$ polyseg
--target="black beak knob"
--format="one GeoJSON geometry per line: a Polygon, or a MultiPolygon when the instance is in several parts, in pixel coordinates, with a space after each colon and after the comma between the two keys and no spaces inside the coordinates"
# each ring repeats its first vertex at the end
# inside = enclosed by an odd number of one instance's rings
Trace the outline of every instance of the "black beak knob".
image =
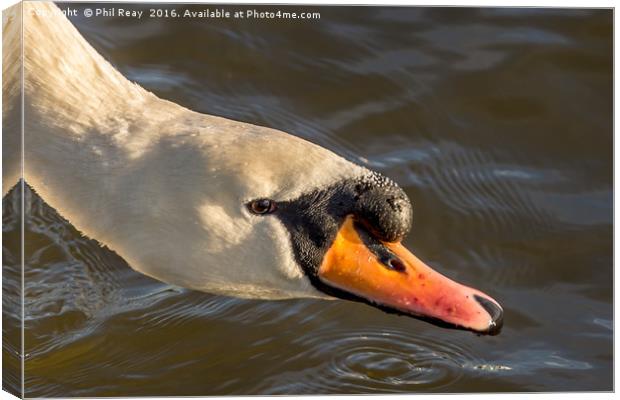
{"type": "Polygon", "coordinates": [[[360,223],[377,239],[387,242],[397,242],[401,240],[409,233],[412,223],[412,206],[405,192],[390,179],[375,173],[367,180],[355,186],[356,193],[354,213],[360,223]]]}

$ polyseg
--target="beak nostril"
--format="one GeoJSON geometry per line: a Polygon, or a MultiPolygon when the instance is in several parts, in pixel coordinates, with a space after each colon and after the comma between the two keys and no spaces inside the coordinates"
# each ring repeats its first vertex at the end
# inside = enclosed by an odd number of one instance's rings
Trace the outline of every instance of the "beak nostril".
{"type": "Polygon", "coordinates": [[[397,258],[393,257],[392,257],[385,260],[382,260],[384,265],[389,269],[392,270],[399,272],[404,272],[406,271],[406,267],[404,263],[402,261],[397,258]]]}
{"type": "Polygon", "coordinates": [[[503,309],[493,302],[478,295],[474,295],[475,300],[488,312],[491,317],[491,320],[488,332],[487,333],[491,335],[499,334],[503,324],[503,309]]]}

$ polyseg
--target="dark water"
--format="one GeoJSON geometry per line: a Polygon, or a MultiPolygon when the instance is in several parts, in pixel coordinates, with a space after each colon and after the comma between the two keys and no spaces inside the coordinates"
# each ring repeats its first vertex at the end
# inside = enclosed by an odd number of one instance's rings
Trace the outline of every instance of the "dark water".
{"type": "MultiPolygon", "coordinates": [[[[175,395],[612,390],[613,291],[612,230],[612,14],[611,10],[303,7],[321,13],[320,21],[266,21],[91,18],[77,17],[72,20],[87,40],[126,76],[162,97],[199,111],[277,128],[304,137],[390,176],[404,187],[414,203],[414,230],[404,243],[441,272],[492,295],[505,307],[505,330],[497,337],[479,337],[467,332],[446,330],[410,318],[394,316],[362,304],[313,300],[253,301],[214,296],[164,285],[135,273],[118,256],[81,235],[30,191],[26,191],[26,305],[26,396],[175,395]]],[[[18,271],[16,196],[3,199],[5,277],[18,271]]],[[[291,11],[296,7],[261,7],[291,11]]]]}

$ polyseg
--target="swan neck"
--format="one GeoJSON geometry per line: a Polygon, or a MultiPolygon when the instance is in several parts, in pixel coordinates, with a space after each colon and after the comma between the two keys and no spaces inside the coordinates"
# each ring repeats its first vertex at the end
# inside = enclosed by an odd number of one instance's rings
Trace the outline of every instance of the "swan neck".
{"type": "MultiPolygon", "coordinates": [[[[52,116],[60,126],[69,127],[74,130],[86,130],[91,126],[112,126],[133,111],[143,108],[147,102],[155,100],[155,96],[125,78],[91,46],[53,3],[43,2],[23,2],[23,21],[24,93],[28,107],[26,118],[42,119],[51,124],[57,124],[51,120],[52,116]]],[[[14,24],[11,29],[15,30],[18,24],[14,24]]],[[[106,134],[105,129],[100,133],[106,134]]],[[[10,32],[14,35],[19,32],[10,32]]]]}

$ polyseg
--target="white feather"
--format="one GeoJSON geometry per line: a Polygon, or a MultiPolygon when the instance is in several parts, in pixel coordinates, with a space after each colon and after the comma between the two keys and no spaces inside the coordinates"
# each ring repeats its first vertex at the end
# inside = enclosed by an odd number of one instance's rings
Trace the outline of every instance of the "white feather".
{"type": "MultiPolygon", "coordinates": [[[[126,79],[92,48],[53,3],[23,2],[25,149],[24,179],[51,205],[83,232],[107,245],[125,258],[135,270],[173,284],[209,292],[256,298],[277,298],[322,296],[310,284],[295,261],[288,232],[275,217],[250,215],[243,204],[252,199],[265,197],[281,200],[293,199],[306,192],[332,184],[340,179],[360,176],[367,171],[312,143],[276,130],[194,112],[177,104],[161,99],[126,79]]],[[[19,87],[20,69],[5,61],[19,53],[21,25],[18,5],[5,12],[3,19],[5,58],[3,94],[5,101],[5,149],[19,150],[19,87]]],[[[5,160],[4,193],[19,179],[19,156],[3,154],[5,160]]]]}

